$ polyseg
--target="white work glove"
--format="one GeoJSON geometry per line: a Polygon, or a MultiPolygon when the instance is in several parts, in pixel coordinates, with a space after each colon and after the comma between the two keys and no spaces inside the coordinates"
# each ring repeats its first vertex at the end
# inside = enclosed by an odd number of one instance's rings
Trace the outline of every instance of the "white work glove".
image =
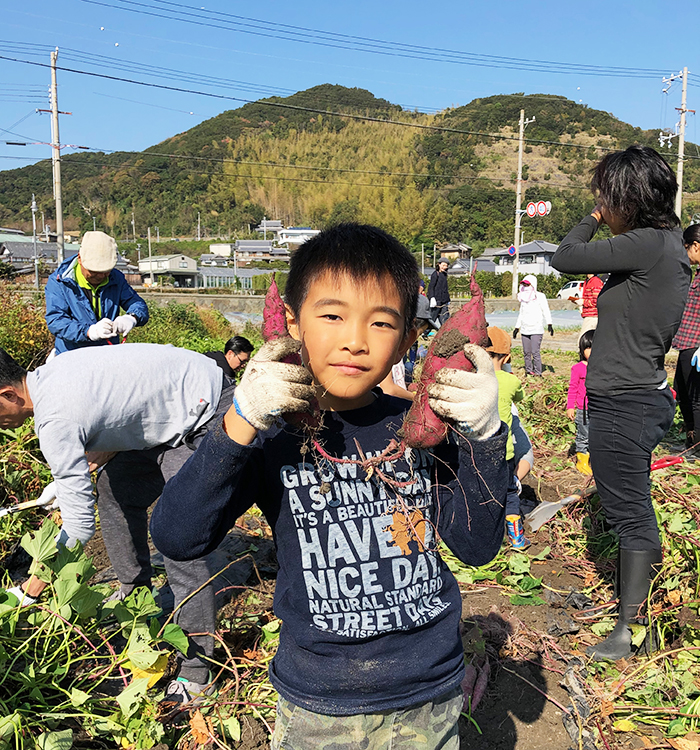
{"type": "Polygon", "coordinates": [[[437,302],[435,297],[431,297],[430,302],[430,308],[434,308],[437,306],[437,302]]]}
{"type": "Polygon", "coordinates": [[[458,430],[466,437],[476,440],[483,440],[489,438],[499,430],[501,422],[498,411],[498,383],[491,358],[485,350],[475,344],[465,344],[464,352],[476,369],[472,372],[448,368],[437,371],[435,378],[436,382],[428,387],[429,405],[437,415],[456,424],[458,430]]]}
{"type": "Polygon", "coordinates": [[[90,326],[87,332],[87,336],[91,341],[95,341],[109,339],[114,335],[113,328],[113,321],[107,318],[104,318],[90,326]]]}
{"type": "Polygon", "coordinates": [[[45,487],[37,501],[37,505],[44,507],[48,510],[52,510],[58,508],[59,506],[56,493],[56,485],[54,480],[45,487]]]}
{"type": "Polygon", "coordinates": [[[268,430],[280,415],[287,413],[309,411],[311,401],[315,396],[315,390],[312,384],[312,376],[305,367],[280,361],[291,354],[298,352],[302,344],[288,336],[266,343],[249,362],[240,383],[236,388],[234,394],[234,408],[238,414],[257,430],[268,430]]]}
{"type": "Polygon", "coordinates": [[[694,366],[699,373],[700,371],[700,347],[694,353],[691,362],[691,366],[694,366]]]}
{"type": "Polygon", "coordinates": [[[112,325],[112,329],[115,335],[127,336],[130,331],[136,326],[137,322],[136,318],[132,315],[126,314],[115,318],[112,325]]]}

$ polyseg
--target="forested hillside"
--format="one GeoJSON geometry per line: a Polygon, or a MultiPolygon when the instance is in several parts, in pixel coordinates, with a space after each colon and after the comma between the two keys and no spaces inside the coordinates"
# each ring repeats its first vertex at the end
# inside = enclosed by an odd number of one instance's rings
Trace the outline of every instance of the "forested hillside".
{"type": "MultiPolygon", "coordinates": [[[[524,219],[525,240],[539,238],[557,242],[593,203],[588,186],[590,169],[607,148],[621,148],[636,142],[656,146],[658,131],[642,131],[607,114],[556,96],[514,94],[474,100],[470,104],[434,115],[408,112],[364,90],[324,84],[286,98],[265,99],[221,114],[138,154],[77,154],[63,157],[64,208],[68,230],[89,229],[94,216],[98,226],[123,239],[134,211],[137,231],[143,235],[147,226],[159,226],[161,236],[193,236],[200,211],[204,233],[213,237],[240,234],[264,217],[280,219],[286,224],[322,227],[346,218],[379,224],[409,243],[465,242],[478,249],[512,242],[519,109],[537,120],[527,128],[525,155],[525,200],[552,200],[552,214],[542,219],[524,219]],[[360,115],[359,119],[328,113],[360,115]]],[[[49,160],[20,169],[0,172],[0,225],[30,226],[29,205],[33,191],[50,221],[53,214],[49,160]]],[[[686,144],[684,223],[700,208],[700,160],[692,159],[698,147],[686,144]]],[[[666,152],[667,159],[675,166],[675,153],[666,152]]]]}

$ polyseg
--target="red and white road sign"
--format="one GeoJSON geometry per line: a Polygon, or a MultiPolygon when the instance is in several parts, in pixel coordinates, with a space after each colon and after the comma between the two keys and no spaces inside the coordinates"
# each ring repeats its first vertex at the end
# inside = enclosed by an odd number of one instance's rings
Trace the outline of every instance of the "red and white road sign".
{"type": "Polygon", "coordinates": [[[538,201],[536,207],[537,214],[540,216],[544,216],[548,213],[547,208],[546,202],[544,201],[538,201]]]}
{"type": "Polygon", "coordinates": [[[533,218],[537,215],[538,211],[537,205],[533,202],[527,203],[526,212],[528,216],[528,217],[533,218]]]}

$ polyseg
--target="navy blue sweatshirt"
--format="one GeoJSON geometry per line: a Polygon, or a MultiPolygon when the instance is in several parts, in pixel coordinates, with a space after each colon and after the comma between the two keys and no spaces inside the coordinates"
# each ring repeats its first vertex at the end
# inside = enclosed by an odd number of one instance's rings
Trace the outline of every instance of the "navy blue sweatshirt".
{"type": "Polygon", "coordinates": [[[262,432],[251,446],[240,446],[227,436],[220,425],[213,429],[178,474],[168,482],[151,518],[151,532],[156,546],[164,555],[177,560],[195,559],[215,549],[241,514],[257,503],[272,527],[279,563],[274,605],[275,613],[283,622],[278,651],[270,667],[271,683],[284,698],[308,710],[329,715],[347,715],[400,709],[433,700],[458,686],[463,676],[463,653],[459,632],[462,604],[457,582],[436,551],[436,531],[458,558],[471,565],[484,565],[496,555],[502,542],[508,473],[505,461],[506,429],[486,441],[443,444],[432,452],[416,451],[380,468],[384,474],[399,482],[412,484],[397,489],[356,464],[360,447],[365,457],[381,453],[398,431],[410,402],[379,393],[376,401],[368,407],[338,413],[326,411],[319,441],[330,456],[352,461],[343,464],[322,459],[316,451],[303,452],[304,436],[290,427],[262,432]]]}

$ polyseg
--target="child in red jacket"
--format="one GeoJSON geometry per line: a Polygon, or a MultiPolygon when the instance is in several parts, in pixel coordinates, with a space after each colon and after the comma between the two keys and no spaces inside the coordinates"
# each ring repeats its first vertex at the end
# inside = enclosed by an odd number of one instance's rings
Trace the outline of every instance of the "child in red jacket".
{"type": "Polygon", "coordinates": [[[576,468],[582,474],[591,475],[588,442],[588,433],[589,429],[588,422],[586,386],[585,381],[587,373],[588,360],[590,356],[595,330],[584,331],[579,340],[580,361],[572,366],[567,398],[567,416],[575,421],[576,427],[576,434],[575,443],[577,458],[576,468]]]}

